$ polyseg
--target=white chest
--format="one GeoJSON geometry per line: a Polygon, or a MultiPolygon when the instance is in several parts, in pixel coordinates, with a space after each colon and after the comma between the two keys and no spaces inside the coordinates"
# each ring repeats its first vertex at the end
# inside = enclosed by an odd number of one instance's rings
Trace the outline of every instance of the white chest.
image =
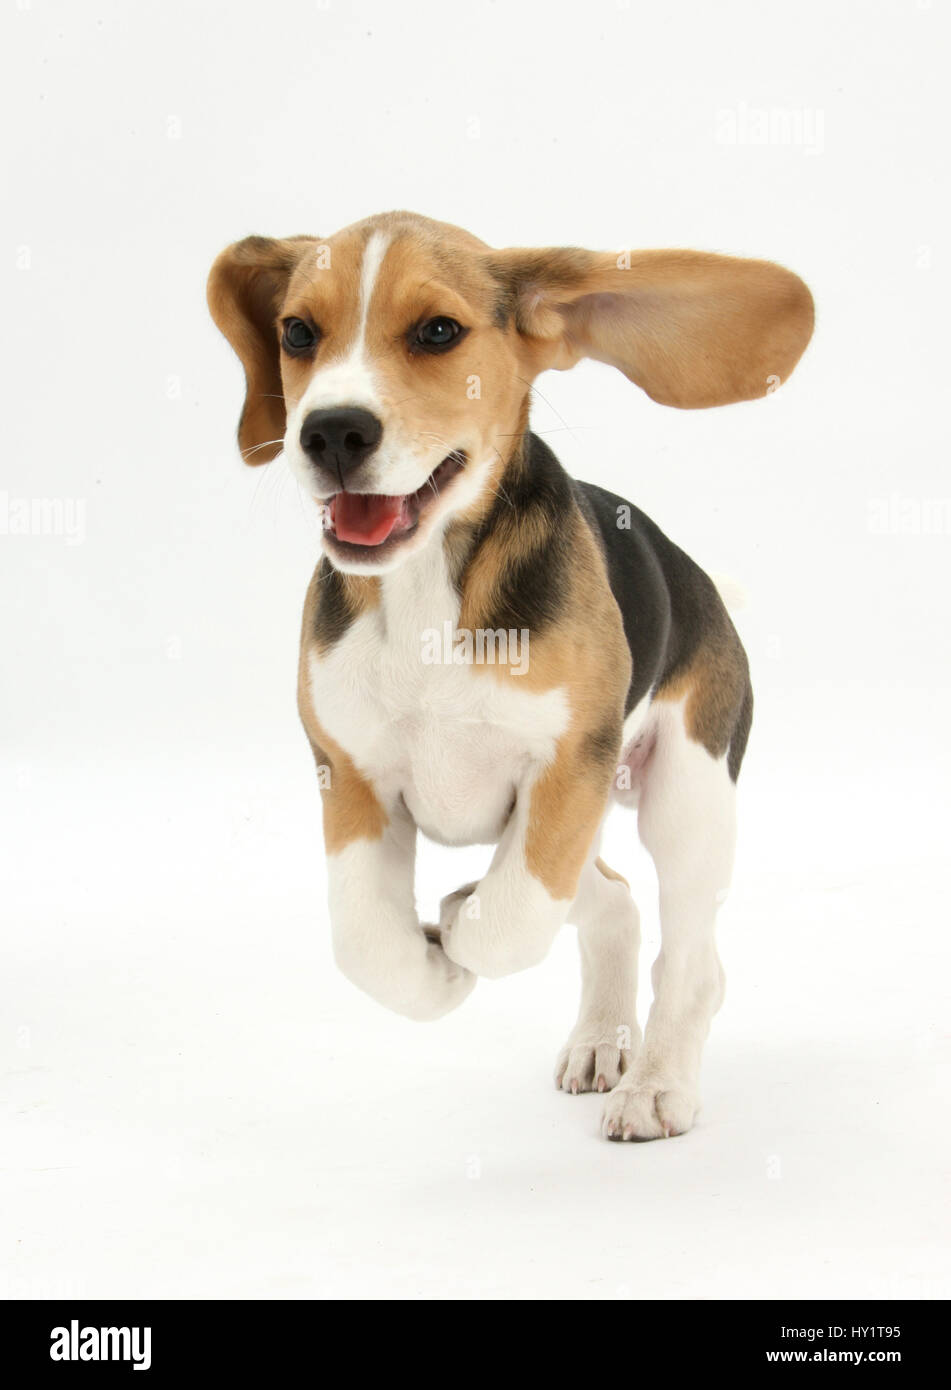
{"type": "Polygon", "coordinates": [[[322,658],[310,655],[310,674],[315,713],[325,731],[346,750],[386,805],[401,797],[420,828],[431,838],[451,845],[497,841],[511,810],[518,786],[537,768],[549,760],[570,716],[565,694],[557,689],[538,694],[519,684],[528,677],[503,676],[472,661],[457,662],[440,638],[448,621],[455,631],[459,601],[447,581],[439,546],[430,546],[415,561],[384,577],[380,607],[361,616],[337,645],[322,658]]]}

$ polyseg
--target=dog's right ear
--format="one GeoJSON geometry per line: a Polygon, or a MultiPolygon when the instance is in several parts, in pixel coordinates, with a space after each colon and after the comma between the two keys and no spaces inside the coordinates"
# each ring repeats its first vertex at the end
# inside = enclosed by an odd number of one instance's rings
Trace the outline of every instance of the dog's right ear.
{"type": "Polygon", "coordinates": [[[311,236],[275,239],[253,236],[228,246],[215,260],[207,282],[207,300],[212,317],[241,360],[246,378],[246,397],[238,428],[238,445],[245,463],[253,464],[268,462],[280,452],[286,421],[280,366],[278,317],[290,276],[303,254],[317,243],[311,236]]]}

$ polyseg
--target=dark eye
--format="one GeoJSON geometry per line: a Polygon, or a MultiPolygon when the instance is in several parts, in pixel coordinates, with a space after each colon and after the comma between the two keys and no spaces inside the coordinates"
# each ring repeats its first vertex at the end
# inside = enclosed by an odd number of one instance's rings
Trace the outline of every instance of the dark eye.
{"type": "Polygon", "coordinates": [[[423,323],[416,331],[414,345],[427,351],[438,352],[450,347],[464,332],[462,326],[456,321],[448,317],[440,316],[423,323]]]}
{"type": "Polygon", "coordinates": [[[284,321],[282,340],[282,345],[287,352],[293,355],[305,354],[313,350],[317,343],[318,336],[315,330],[303,320],[291,317],[284,321]]]}

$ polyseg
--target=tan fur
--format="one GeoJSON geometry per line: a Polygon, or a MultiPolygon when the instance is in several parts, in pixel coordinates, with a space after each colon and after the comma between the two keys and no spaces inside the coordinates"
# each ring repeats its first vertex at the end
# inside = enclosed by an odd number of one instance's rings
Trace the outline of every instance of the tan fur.
{"type": "Polygon", "coordinates": [[[605,878],[622,883],[627,887],[631,886],[623,876],[606,864],[602,858],[598,857],[595,861],[596,867],[605,878]]]}
{"type": "Polygon", "coordinates": [[[553,898],[572,898],[596,831],[606,811],[621,745],[625,695],[630,678],[631,663],[619,611],[611,595],[601,557],[585,524],[578,518],[576,541],[578,560],[567,619],[550,635],[546,633],[531,646],[529,671],[524,679],[537,689],[566,688],[572,721],[558,744],[553,762],[532,789],[530,819],[525,847],[528,869],[541,880],[553,898]]]}
{"type": "Polygon", "coordinates": [[[480,458],[510,452],[532,378],[547,367],[566,368],[585,356],[613,364],[659,402],[691,409],[762,396],[791,373],[812,332],[813,308],[809,291],[798,277],[773,263],[688,251],[643,251],[620,256],[571,248],[494,251],[466,231],[408,213],[391,213],[367,219],[328,238],[247,239],[226,249],[212,267],[207,292],[212,315],[244,363],[248,391],[238,436],[245,460],[262,463],[277,454],[285,422],[284,401],[297,402],[315,369],[343,354],[354,338],[362,252],[374,231],[386,235],[391,242],[376,284],[367,340],[387,417],[411,438],[439,438],[480,458]],[[456,318],[470,331],[455,350],[439,356],[410,352],[406,339],[415,322],[443,313],[456,318]],[[291,315],[312,320],[324,335],[314,361],[280,353],[280,320],[291,315]],[[318,247],[330,266],[318,269],[318,247]]]}
{"type": "Polygon", "coordinates": [[[518,322],[524,333],[549,345],[542,357],[545,366],[563,369],[587,356],[613,365],[660,403],[685,408],[701,408],[762,397],[788,377],[808,343],[813,329],[814,309],[811,294],[800,278],[774,263],[692,251],[664,250],[615,254],[566,249],[514,250],[497,254],[493,263],[497,274],[510,276],[518,322]]]}
{"type": "Polygon", "coordinates": [[[241,360],[246,376],[246,398],[238,429],[239,448],[246,463],[261,464],[275,457],[281,450],[286,419],[278,349],[279,333],[277,323],[290,275],[307,250],[314,250],[316,240],[307,236],[276,240],[260,237],[250,237],[225,249],[216,259],[208,278],[207,297],[212,317],[241,360]]]}
{"type": "Polygon", "coordinates": [[[310,688],[308,657],[313,645],[310,636],[314,629],[319,587],[312,581],[305,601],[298,678],[298,710],[310,743],[318,769],[325,767],[330,769],[330,786],[321,783],[324,843],[328,853],[338,852],[357,839],[380,839],[389,819],[370,781],[358,770],[349,754],[327,734],[317,719],[310,688]]]}
{"type": "MultiPolygon", "coordinates": [[[[625,696],[631,675],[631,662],[619,610],[610,589],[603,557],[580,513],[573,512],[569,545],[573,560],[570,587],[561,621],[554,628],[530,636],[528,671],[516,678],[508,666],[490,664],[472,667],[490,678],[517,680],[520,688],[539,692],[565,690],[571,711],[570,725],[559,741],[552,762],[532,788],[525,852],[528,867],[555,899],[572,898],[595,833],[606,809],[621,743],[625,696]]],[[[495,578],[510,560],[505,550],[543,548],[549,538],[536,522],[536,535],[522,521],[498,528],[484,545],[467,575],[459,621],[460,628],[471,630],[487,625],[491,614],[495,578]]]]}
{"type": "Polygon", "coordinates": [[[654,698],[661,701],[685,700],[684,721],[688,737],[702,745],[713,757],[721,757],[728,749],[748,678],[747,659],[738,638],[724,633],[702,643],[687,668],[676,673],[656,691],[654,698]]]}
{"type": "Polygon", "coordinates": [[[583,737],[573,734],[559,741],[554,761],[532,788],[529,824],[525,841],[526,864],[530,872],[543,883],[553,899],[571,900],[575,895],[579,878],[595,834],[607,807],[613,768],[593,763],[587,754],[583,737]]]}

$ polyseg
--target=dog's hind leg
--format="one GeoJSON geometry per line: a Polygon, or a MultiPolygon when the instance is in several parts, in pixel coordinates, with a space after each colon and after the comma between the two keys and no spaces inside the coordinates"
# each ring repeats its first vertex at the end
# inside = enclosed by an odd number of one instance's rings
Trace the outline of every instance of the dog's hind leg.
{"type": "Polygon", "coordinates": [[[592,859],[583,871],[569,918],[577,926],[582,968],[582,989],[578,1020],[558,1057],[555,1073],[556,1085],[568,1093],[611,1090],[631,1064],[641,1039],[636,1018],[637,964],[640,933],[639,915],[626,883],[599,859],[592,859]]]}
{"type": "Polygon", "coordinates": [[[714,937],[716,912],[726,895],[732,867],[735,837],[735,790],[726,753],[717,757],[687,734],[682,707],[667,705],[658,724],[656,745],[645,774],[638,819],[639,836],[652,855],[658,874],[662,946],[652,970],[654,997],[639,1055],[605,1103],[602,1130],[606,1138],[642,1140],[679,1134],[690,1128],[699,1105],[698,1087],[701,1053],[713,1014],[722,1002],[724,983],[714,937]]]}

